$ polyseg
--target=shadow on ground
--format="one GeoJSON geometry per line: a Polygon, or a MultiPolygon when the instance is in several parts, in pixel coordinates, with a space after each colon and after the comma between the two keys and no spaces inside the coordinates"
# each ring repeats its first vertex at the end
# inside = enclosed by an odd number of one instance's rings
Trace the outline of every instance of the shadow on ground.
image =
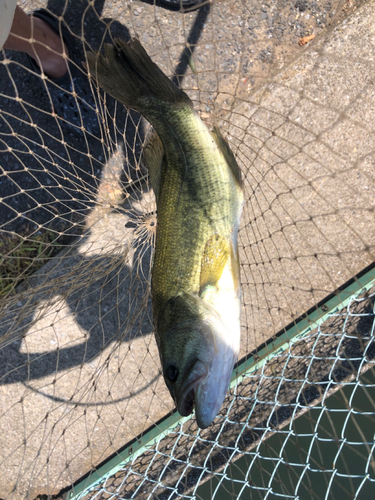
{"type": "MultiPolygon", "coordinates": [[[[11,63],[6,66],[0,64],[0,81],[3,87],[3,95],[0,99],[2,124],[0,139],[3,147],[0,153],[3,164],[10,167],[3,174],[0,192],[5,204],[0,217],[1,230],[25,234],[45,227],[66,239],[81,234],[84,222],[97,201],[98,189],[108,154],[106,144],[123,145],[124,151],[122,181],[136,180],[139,173],[134,167],[138,164],[144,131],[139,115],[129,112],[106,95],[106,110],[107,126],[100,138],[67,127],[52,116],[48,95],[40,84],[40,78],[26,70],[26,57],[20,53],[8,53],[11,63]],[[17,92],[22,101],[14,101],[17,92]]],[[[97,256],[91,259],[77,254],[70,257],[69,265],[63,264],[63,272],[48,273],[49,286],[36,294],[33,300],[34,304],[53,300],[58,289],[58,296],[65,297],[67,307],[86,336],[80,343],[45,352],[21,352],[22,337],[26,336],[37,309],[28,306],[16,329],[9,318],[15,316],[29,300],[20,301],[8,318],[3,321],[3,334],[11,327],[20,332],[13,342],[0,350],[0,384],[10,384],[38,379],[93,361],[111,342],[129,340],[136,335],[147,335],[152,332],[151,313],[147,318],[135,309],[144,298],[149,280],[147,272],[141,284],[138,274],[125,265],[121,257],[97,256]],[[138,316],[141,324],[135,319],[131,330],[124,333],[125,325],[138,316]],[[77,281],[82,282],[78,286],[69,279],[73,269],[77,281]],[[118,296],[124,305],[119,305],[118,296]]],[[[62,15],[68,28],[77,36],[83,61],[85,50],[98,50],[116,36],[129,41],[129,30],[119,22],[109,18],[100,18],[105,1],[97,1],[93,8],[82,2],[64,4],[55,0],[48,2],[48,9],[56,16],[62,15]],[[85,47],[79,40],[83,30],[85,47]]],[[[183,50],[175,72],[175,84],[181,83],[210,8],[206,6],[198,11],[188,38],[191,49],[183,50]]],[[[142,253],[142,264],[149,268],[151,248],[142,253]]],[[[98,106],[104,97],[99,94],[98,106]]]]}
{"type": "MultiPolygon", "coordinates": [[[[0,98],[0,162],[3,167],[0,184],[0,196],[3,200],[0,218],[0,228],[4,231],[12,231],[18,234],[29,234],[38,229],[47,228],[65,236],[80,233],[77,227],[93,206],[102,168],[109,153],[107,145],[124,144],[126,160],[124,167],[123,178],[136,178],[137,172],[134,167],[138,164],[143,134],[143,129],[139,116],[118,105],[111,97],[105,96],[106,111],[102,118],[101,132],[96,136],[67,125],[62,119],[52,117],[52,104],[40,78],[29,70],[26,56],[21,53],[7,51],[10,64],[0,64],[0,79],[2,91],[0,98]]],[[[85,61],[84,50],[99,50],[103,42],[111,42],[111,35],[129,40],[129,30],[120,23],[111,19],[99,19],[105,1],[95,1],[95,9],[82,2],[68,2],[49,1],[47,8],[55,15],[63,15],[65,25],[75,34],[76,48],[85,61]],[[80,40],[83,26],[85,44],[80,40]]],[[[93,89],[98,108],[103,106],[104,94],[93,89]]]]}

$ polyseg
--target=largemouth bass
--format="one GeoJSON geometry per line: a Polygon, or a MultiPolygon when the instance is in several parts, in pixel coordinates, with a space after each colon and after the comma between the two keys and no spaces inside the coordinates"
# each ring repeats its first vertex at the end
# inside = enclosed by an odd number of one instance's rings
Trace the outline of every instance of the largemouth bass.
{"type": "Polygon", "coordinates": [[[165,381],[181,415],[185,416],[192,413],[194,406],[198,425],[202,428],[209,426],[219,411],[228,389],[233,368],[238,356],[240,340],[240,273],[237,238],[243,202],[243,194],[240,170],[228,145],[216,127],[211,132],[197,114],[189,97],[171,81],[150,58],[138,40],[134,39],[127,43],[117,39],[114,46],[105,46],[105,56],[88,54],[90,72],[103,89],[126,106],[138,112],[151,123],[156,132],[144,150],[144,156],[157,203],[157,225],[152,276],[152,297],[154,326],[165,381]]]}

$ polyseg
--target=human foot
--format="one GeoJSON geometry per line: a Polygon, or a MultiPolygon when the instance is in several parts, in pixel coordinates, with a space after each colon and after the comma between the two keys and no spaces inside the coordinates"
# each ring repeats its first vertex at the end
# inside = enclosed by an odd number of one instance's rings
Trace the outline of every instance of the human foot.
{"type": "Polygon", "coordinates": [[[66,73],[68,69],[68,65],[67,60],[69,56],[69,52],[61,37],[56,33],[52,29],[44,20],[36,17],[31,17],[32,25],[32,33],[35,41],[32,45],[32,49],[29,54],[46,75],[53,79],[57,79],[63,77],[66,73]]]}

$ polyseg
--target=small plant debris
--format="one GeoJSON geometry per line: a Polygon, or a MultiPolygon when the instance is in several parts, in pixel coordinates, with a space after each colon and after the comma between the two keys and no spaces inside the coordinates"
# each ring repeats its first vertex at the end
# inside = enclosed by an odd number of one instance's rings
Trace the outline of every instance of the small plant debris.
{"type": "Polygon", "coordinates": [[[315,38],[316,35],[315,34],[311,34],[313,35],[306,36],[299,39],[299,45],[302,46],[304,45],[315,38]]]}
{"type": "Polygon", "coordinates": [[[13,293],[17,285],[36,271],[41,267],[63,247],[57,240],[59,236],[54,232],[48,230],[46,231],[40,231],[36,234],[30,235],[4,234],[0,234],[0,297],[3,298],[13,293]]]}

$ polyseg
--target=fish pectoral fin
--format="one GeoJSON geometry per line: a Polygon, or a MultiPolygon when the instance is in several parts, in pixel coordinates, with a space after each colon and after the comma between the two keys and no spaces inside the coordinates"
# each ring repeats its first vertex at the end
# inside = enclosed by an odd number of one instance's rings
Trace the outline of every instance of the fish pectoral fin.
{"type": "Polygon", "coordinates": [[[201,263],[200,286],[200,294],[208,286],[215,286],[220,279],[221,276],[231,254],[231,243],[225,238],[218,234],[214,234],[207,242],[205,246],[201,263]]]}
{"type": "Polygon", "coordinates": [[[234,286],[234,290],[235,289],[238,296],[240,297],[241,293],[240,282],[240,264],[238,246],[235,249],[231,243],[231,269],[234,286]]]}
{"type": "Polygon", "coordinates": [[[241,172],[233,154],[227,142],[222,135],[218,127],[215,125],[211,131],[211,134],[216,143],[218,147],[221,151],[236,180],[239,186],[242,188],[242,181],[241,172]]]}
{"type": "Polygon", "coordinates": [[[154,130],[151,135],[143,149],[143,162],[148,171],[151,185],[154,191],[156,199],[156,203],[158,203],[160,184],[162,165],[165,159],[164,150],[163,146],[158,134],[154,130]]]}

